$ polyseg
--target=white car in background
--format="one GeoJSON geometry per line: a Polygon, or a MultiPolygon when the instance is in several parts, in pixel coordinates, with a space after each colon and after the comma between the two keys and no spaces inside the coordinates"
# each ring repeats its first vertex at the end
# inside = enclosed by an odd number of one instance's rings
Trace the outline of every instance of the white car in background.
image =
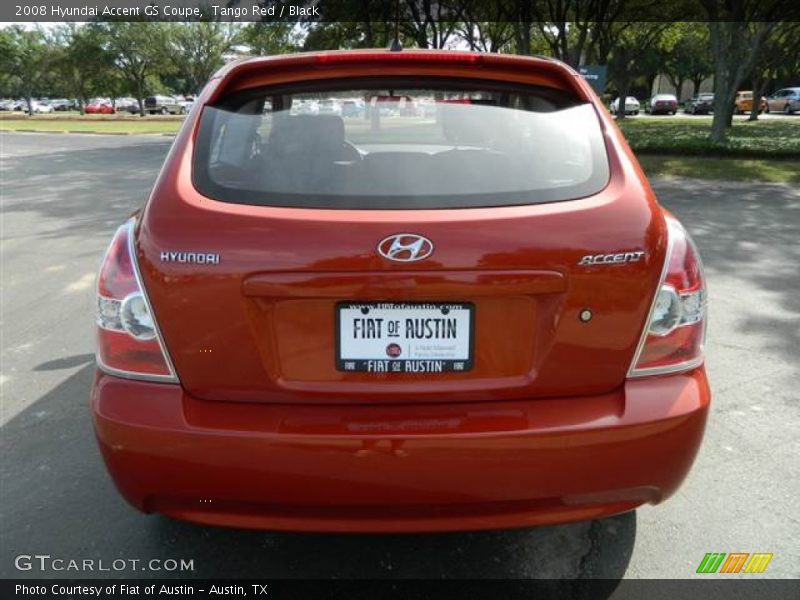
{"type": "MultiPolygon", "coordinates": [[[[634,97],[628,96],[625,102],[625,115],[638,115],[640,110],[640,104],[638,100],[634,97]]],[[[620,101],[619,97],[612,102],[610,107],[611,113],[615,115],[617,114],[620,101]]]]}
{"type": "Polygon", "coordinates": [[[182,108],[181,114],[188,114],[193,106],[195,101],[195,97],[191,95],[186,96],[178,98],[178,101],[182,108]]]}
{"type": "Polygon", "coordinates": [[[31,102],[31,107],[34,114],[38,114],[53,113],[53,107],[49,103],[37,101],[31,102]]]}

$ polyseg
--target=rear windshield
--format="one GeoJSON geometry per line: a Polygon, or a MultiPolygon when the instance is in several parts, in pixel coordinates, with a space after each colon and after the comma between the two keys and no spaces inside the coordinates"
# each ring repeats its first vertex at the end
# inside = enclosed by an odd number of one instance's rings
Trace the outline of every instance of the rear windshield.
{"type": "Polygon", "coordinates": [[[307,84],[302,87],[263,89],[226,97],[220,104],[204,107],[194,155],[193,178],[196,189],[208,197],[232,203],[290,207],[368,209],[417,209],[464,208],[528,204],[568,200],[592,195],[604,188],[610,175],[600,124],[593,107],[552,89],[495,85],[482,82],[425,83],[419,80],[358,80],[332,87],[331,83],[307,84]]]}

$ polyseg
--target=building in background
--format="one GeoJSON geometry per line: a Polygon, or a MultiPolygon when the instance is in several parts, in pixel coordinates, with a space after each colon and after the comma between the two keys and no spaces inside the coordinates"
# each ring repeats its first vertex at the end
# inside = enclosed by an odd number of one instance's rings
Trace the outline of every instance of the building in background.
{"type": "MultiPolygon", "coordinates": [[[[667,76],[663,74],[659,74],[654,81],[651,92],[651,96],[658,94],[674,94],[681,103],[695,95],[694,85],[692,81],[684,81],[680,91],[672,84],[667,76]]],[[[713,93],[714,78],[710,77],[702,81],[697,93],[713,93]]]]}

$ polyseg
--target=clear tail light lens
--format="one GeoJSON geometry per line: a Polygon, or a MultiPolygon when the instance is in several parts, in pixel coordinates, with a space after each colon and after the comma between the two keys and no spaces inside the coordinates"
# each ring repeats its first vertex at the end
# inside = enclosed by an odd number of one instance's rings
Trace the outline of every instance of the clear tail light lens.
{"type": "Polygon", "coordinates": [[[97,284],[96,322],[97,326],[97,356],[98,366],[111,374],[138,379],[177,382],[174,370],[161,340],[155,320],[137,269],[133,247],[133,220],[120,227],[114,236],[101,266],[97,284]]]}
{"type": "Polygon", "coordinates": [[[668,245],[668,255],[658,292],[653,302],[646,329],[643,334],[628,376],[633,377],[671,373],[689,370],[703,364],[707,297],[702,264],[696,248],[689,235],[676,219],[668,215],[667,220],[669,240],[668,245]]]}

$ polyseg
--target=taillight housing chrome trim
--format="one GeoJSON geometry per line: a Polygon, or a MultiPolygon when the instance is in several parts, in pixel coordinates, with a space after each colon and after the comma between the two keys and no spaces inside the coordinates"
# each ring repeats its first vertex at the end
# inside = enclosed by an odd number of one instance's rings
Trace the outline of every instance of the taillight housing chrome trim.
{"type": "Polygon", "coordinates": [[[707,293],[703,271],[702,260],[692,239],[677,219],[668,215],[666,219],[668,240],[660,277],[643,328],[639,341],[627,374],[629,378],[663,375],[689,371],[702,365],[705,359],[704,349],[707,332],[707,293]],[[676,234],[683,235],[689,248],[692,252],[700,273],[701,317],[689,323],[680,323],[665,333],[650,332],[650,327],[659,295],[662,289],[669,288],[681,299],[688,294],[683,294],[666,281],[674,248],[674,239],[676,234]],[[690,360],[663,366],[636,368],[642,355],[649,335],[664,338],[678,328],[697,325],[702,322],[702,335],[699,356],[690,360]]]}
{"type": "MultiPolygon", "coordinates": [[[[136,285],[152,318],[154,329],[156,333],[155,338],[161,353],[170,375],[144,373],[119,369],[105,364],[101,358],[99,344],[95,354],[97,367],[104,372],[117,377],[136,380],[178,384],[180,383],[170,356],[163,342],[163,337],[145,287],[142,280],[135,251],[134,234],[135,218],[131,218],[117,229],[115,237],[120,230],[126,229],[127,243],[127,248],[136,285]]],[[[113,239],[101,261],[101,271],[113,246],[113,239]]],[[[97,322],[96,327],[117,333],[119,330],[107,329],[97,322]]],[[[101,294],[98,287],[96,293],[96,297],[110,299],[101,294]]],[[[100,276],[98,276],[98,286],[100,281],[100,276]]]]}

